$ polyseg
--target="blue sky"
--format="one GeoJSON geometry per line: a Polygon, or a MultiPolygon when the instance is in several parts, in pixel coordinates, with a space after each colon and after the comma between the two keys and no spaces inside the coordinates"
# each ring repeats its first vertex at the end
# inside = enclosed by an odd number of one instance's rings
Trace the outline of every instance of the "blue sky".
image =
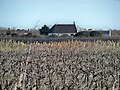
{"type": "Polygon", "coordinates": [[[50,26],[56,23],[73,23],[74,20],[78,26],[82,28],[104,29],[120,29],[120,0],[0,0],[0,26],[3,27],[7,27],[26,28],[32,28],[36,25],[35,24],[39,19],[39,27],[43,26],[42,25],[46,24],[49,26],[50,26]]]}

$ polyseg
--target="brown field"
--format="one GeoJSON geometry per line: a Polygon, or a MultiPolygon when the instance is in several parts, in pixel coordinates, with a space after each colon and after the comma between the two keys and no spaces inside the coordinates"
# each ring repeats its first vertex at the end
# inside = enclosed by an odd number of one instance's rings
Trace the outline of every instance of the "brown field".
{"type": "Polygon", "coordinates": [[[87,42],[78,41],[56,42],[47,43],[43,42],[44,43],[37,43],[39,42],[28,44],[30,43],[17,42],[10,40],[11,41],[5,40],[1,40],[0,43],[0,89],[5,90],[119,90],[120,88],[120,42],[118,41],[115,42],[111,41],[95,41],[91,42],[87,41],[87,42]]]}

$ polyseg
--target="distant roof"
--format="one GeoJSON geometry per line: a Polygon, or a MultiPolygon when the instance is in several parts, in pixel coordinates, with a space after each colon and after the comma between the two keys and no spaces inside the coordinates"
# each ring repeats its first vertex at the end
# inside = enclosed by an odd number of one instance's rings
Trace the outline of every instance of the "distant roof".
{"type": "Polygon", "coordinates": [[[49,33],[77,33],[77,30],[75,24],[55,24],[49,31],[49,33]]]}

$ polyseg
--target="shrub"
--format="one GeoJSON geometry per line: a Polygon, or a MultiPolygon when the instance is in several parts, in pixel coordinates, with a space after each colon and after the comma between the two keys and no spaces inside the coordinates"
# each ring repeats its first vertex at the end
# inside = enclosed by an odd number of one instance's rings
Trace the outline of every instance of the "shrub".
{"type": "Polygon", "coordinates": [[[46,25],[44,25],[40,30],[39,28],[40,34],[48,35],[49,29],[50,28],[46,25]]]}
{"type": "Polygon", "coordinates": [[[13,37],[17,37],[20,36],[16,33],[12,33],[11,36],[13,37]]]}
{"type": "Polygon", "coordinates": [[[103,35],[98,31],[91,31],[90,34],[91,37],[98,37],[103,35]]]}
{"type": "Polygon", "coordinates": [[[84,37],[89,37],[90,36],[90,32],[88,31],[80,31],[82,32],[78,32],[75,36],[84,37]]]}
{"type": "Polygon", "coordinates": [[[26,37],[32,37],[33,36],[32,33],[27,33],[26,37]]]}
{"type": "Polygon", "coordinates": [[[11,31],[6,31],[6,35],[11,35],[11,31]]]}

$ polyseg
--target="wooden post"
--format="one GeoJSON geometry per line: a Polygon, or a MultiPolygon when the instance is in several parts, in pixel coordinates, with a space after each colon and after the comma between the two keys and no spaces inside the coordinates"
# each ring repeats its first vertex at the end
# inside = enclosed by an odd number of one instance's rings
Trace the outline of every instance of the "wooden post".
{"type": "Polygon", "coordinates": [[[119,86],[118,90],[120,90],[120,72],[119,75],[119,85],[118,88],[119,86]]]}
{"type": "Polygon", "coordinates": [[[103,80],[101,80],[100,85],[100,90],[103,90],[103,80]]]}
{"type": "Polygon", "coordinates": [[[2,84],[0,82],[0,90],[2,90],[2,84]]]}

